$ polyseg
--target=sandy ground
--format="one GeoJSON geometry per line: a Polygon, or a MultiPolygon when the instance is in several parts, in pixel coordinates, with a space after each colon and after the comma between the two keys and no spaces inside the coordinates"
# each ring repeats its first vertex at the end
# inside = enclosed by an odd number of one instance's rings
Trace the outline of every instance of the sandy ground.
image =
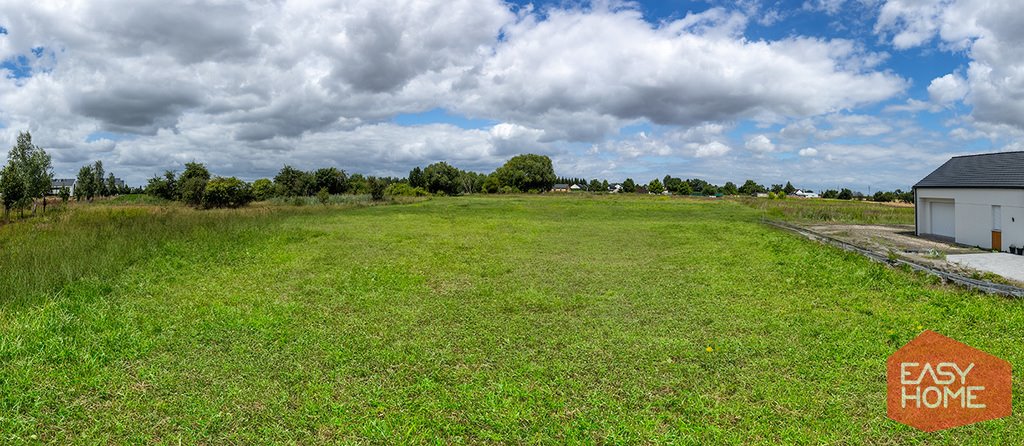
{"type": "Polygon", "coordinates": [[[921,238],[914,235],[914,227],[910,225],[863,225],[822,224],[818,225],[804,225],[808,229],[861,247],[883,255],[895,254],[903,259],[942,270],[956,273],[970,277],[975,276],[979,271],[994,273],[1007,279],[1007,283],[1019,286],[1024,285],[1024,257],[1007,254],[998,254],[972,247],[968,247],[945,241],[921,238]],[[973,259],[978,255],[1008,256],[1020,259],[1020,263],[1014,263],[1008,260],[988,261],[953,261],[965,257],[973,259]],[[1003,265],[1016,265],[1016,274],[1012,273],[1003,265]]]}

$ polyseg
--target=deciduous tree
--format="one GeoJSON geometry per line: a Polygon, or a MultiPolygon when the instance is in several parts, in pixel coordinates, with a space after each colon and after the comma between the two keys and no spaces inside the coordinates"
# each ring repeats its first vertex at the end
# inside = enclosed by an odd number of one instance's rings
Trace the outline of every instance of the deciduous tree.
{"type": "Polygon", "coordinates": [[[255,200],[266,200],[273,197],[274,189],[272,181],[265,178],[256,180],[252,184],[252,191],[255,200]]]}
{"type": "Polygon", "coordinates": [[[533,154],[526,154],[513,157],[494,172],[502,186],[510,186],[522,191],[544,192],[550,190],[555,183],[556,178],[550,158],[546,156],[533,154]]]}
{"type": "Polygon", "coordinates": [[[96,178],[93,165],[85,165],[80,168],[76,181],[75,193],[76,199],[80,201],[84,199],[91,201],[96,194],[96,188],[95,184],[96,178]]]}
{"type": "Polygon", "coordinates": [[[246,182],[234,177],[216,177],[206,182],[204,191],[201,200],[202,207],[207,208],[214,208],[227,207],[234,208],[246,205],[252,200],[252,196],[250,187],[246,182]]]}
{"type": "Polygon", "coordinates": [[[424,170],[424,174],[427,190],[431,193],[442,193],[448,195],[453,195],[458,194],[460,170],[444,162],[439,162],[430,165],[424,170]]]}
{"type": "Polygon", "coordinates": [[[649,182],[647,186],[648,192],[655,194],[660,194],[665,190],[661,181],[657,179],[654,179],[649,182]]]}
{"type": "Polygon", "coordinates": [[[629,193],[634,193],[636,190],[636,184],[632,178],[627,178],[622,184],[622,192],[629,193]]]}
{"type": "Polygon", "coordinates": [[[317,169],[313,174],[314,180],[314,188],[318,191],[325,188],[329,194],[341,194],[346,191],[348,184],[348,178],[344,171],[332,167],[317,169]]]}
{"type": "Polygon", "coordinates": [[[274,178],[274,182],[277,189],[277,194],[288,197],[303,196],[307,196],[311,194],[311,189],[313,185],[313,180],[309,174],[293,167],[289,165],[285,165],[274,178]]]}
{"type": "Polygon", "coordinates": [[[9,162],[0,171],[0,195],[4,208],[5,218],[9,218],[10,210],[18,208],[23,201],[24,195],[24,183],[13,164],[9,162]]]}

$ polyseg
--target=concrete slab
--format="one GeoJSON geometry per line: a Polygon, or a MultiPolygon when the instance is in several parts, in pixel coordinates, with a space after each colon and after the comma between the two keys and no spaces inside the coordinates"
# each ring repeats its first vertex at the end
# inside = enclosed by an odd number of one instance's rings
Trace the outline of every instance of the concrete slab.
{"type": "Polygon", "coordinates": [[[946,257],[947,261],[977,270],[990,272],[1012,280],[1024,282],[1024,256],[1014,255],[1007,253],[984,253],[980,254],[970,254],[948,255],[946,257]]]}

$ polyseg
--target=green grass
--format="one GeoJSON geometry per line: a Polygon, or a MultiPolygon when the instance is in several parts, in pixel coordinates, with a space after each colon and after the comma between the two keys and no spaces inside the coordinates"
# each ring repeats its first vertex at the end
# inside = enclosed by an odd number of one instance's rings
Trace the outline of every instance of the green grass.
{"type": "Polygon", "coordinates": [[[0,304],[0,443],[371,443],[645,443],[1018,444],[1024,441],[1024,425],[1020,415],[928,435],[885,419],[885,357],[927,327],[1019,364],[1024,358],[1024,303],[937,286],[928,279],[885,267],[759,224],[760,212],[730,200],[703,201],[657,197],[519,196],[436,199],[404,205],[344,208],[276,207],[206,213],[176,208],[82,208],[52,227],[8,226],[0,234],[4,272],[63,260],[87,273],[52,274],[36,282],[12,281],[22,299],[0,304]],[[131,259],[87,267],[82,258],[97,258],[126,248],[131,259]],[[78,242],[86,227],[96,227],[104,236],[78,242]],[[65,256],[29,254],[64,250],[65,256]]]}
{"type": "Polygon", "coordinates": [[[124,195],[119,195],[103,202],[104,204],[117,205],[170,205],[169,201],[149,194],[128,194],[124,195]]]}
{"type": "MultiPolygon", "coordinates": [[[[335,194],[328,197],[327,205],[366,205],[371,203],[373,198],[368,194],[355,195],[349,194],[335,194]]],[[[267,201],[270,204],[282,206],[321,206],[323,205],[316,196],[310,196],[306,197],[275,197],[267,201]]]]}
{"type": "Polygon", "coordinates": [[[738,197],[732,199],[751,207],[760,211],[764,217],[769,219],[808,223],[824,222],[833,223],[866,224],[885,224],[914,225],[914,208],[889,205],[872,202],[828,199],[803,199],[789,198],[781,200],[772,200],[764,198],[738,197]]]}

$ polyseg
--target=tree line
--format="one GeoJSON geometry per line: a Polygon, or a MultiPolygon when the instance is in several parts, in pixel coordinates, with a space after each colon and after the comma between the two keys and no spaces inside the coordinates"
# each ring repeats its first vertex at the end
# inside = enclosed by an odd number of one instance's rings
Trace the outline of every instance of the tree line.
{"type": "MultiPolygon", "coordinates": [[[[97,160],[94,163],[85,165],[80,168],[76,180],[74,191],[74,195],[77,201],[86,200],[91,201],[96,197],[105,197],[135,192],[131,188],[123,184],[118,186],[114,173],[110,173],[104,178],[104,170],[102,161],[97,160]]],[[[65,186],[59,193],[64,202],[68,199],[69,192],[65,186]]]]}
{"type": "MultiPolygon", "coordinates": [[[[38,204],[42,204],[42,212],[45,213],[48,202],[47,198],[51,193],[54,177],[51,157],[44,149],[32,142],[32,135],[28,132],[19,132],[16,142],[8,154],[8,161],[0,171],[0,199],[3,205],[5,219],[10,217],[10,212],[16,209],[23,218],[25,210],[30,208],[34,216],[38,204]]],[[[105,177],[101,160],[81,167],[75,184],[74,195],[77,200],[91,200],[98,196],[108,196],[132,192],[130,188],[122,184],[118,185],[113,173],[105,177]]],[[[71,199],[71,189],[63,187],[55,193],[64,203],[71,199]]]]}
{"type": "MultiPolygon", "coordinates": [[[[169,170],[148,180],[145,188],[133,189],[118,183],[112,173],[106,173],[101,160],[82,166],[76,179],[74,196],[79,201],[126,193],[139,192],[201,208],[240,207],[253,201],[282,197],[316,197],[325,204],[331,195],[348,194],[368,194],[376,201],[388,196],[454,195],[480,193],[538,193],[550,191],[556,183],[575,184],[590,192],[659,193],[666,192],[679,195],[754,195],[767,192],[782,197],[798,190],[789,182],[766,186],[748,178],[740,187],[731,181],[719,186],[698,178],[683,179],[667,175],[640,185],[630,177],[621,183],[610,183],[606,180],[556,176],[549,156],[525,154],[513,157],[493,172],[486,174],[459,169],[443,161],[412,169],[406,178],[380,177],[349,174],[335,166],[306,171],[286,165],[272,178],[261,178],[250,183],[237,178],[212,175],[204,163],[188,162],[182,174],[169,170]]],[[[29,132],[22,132],[8,155],[8,162],[0,172],[0,193],[6,217],[13,210],[35,209],[35,199],[41,199],[44,213],[53,178],[51,158],[44,150],[33,144],[29,132]]],[[[878,192],[869,198],[878,201],[912,201],[914,193],[898,190],[891,192],[878,192]]],[[[821,193],[822,198],[861,199],[864,195],[848,189],[830,190],[821,193]]],[[[66,202],[70,192],[65,187],[57,194],[66,202]]]]}

